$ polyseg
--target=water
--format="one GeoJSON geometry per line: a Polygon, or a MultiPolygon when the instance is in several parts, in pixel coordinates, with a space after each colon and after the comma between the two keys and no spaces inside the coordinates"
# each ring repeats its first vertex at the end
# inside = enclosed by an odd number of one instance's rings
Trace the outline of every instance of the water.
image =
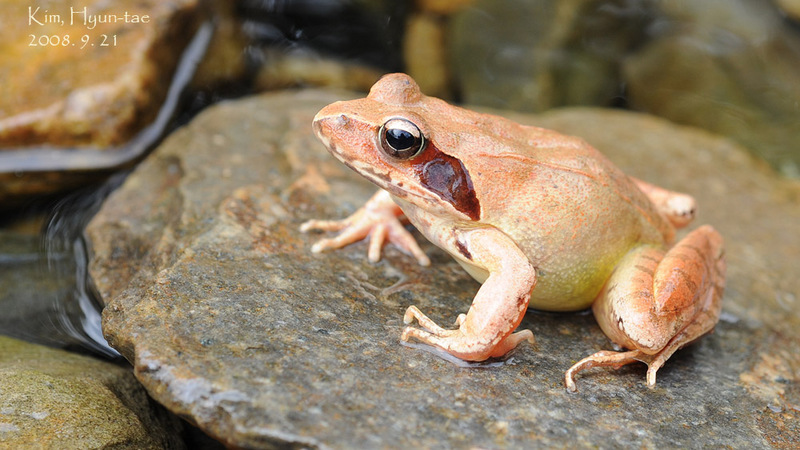
{"type": "MultiPolygon", "coordinates": [[[[31,213],[24,210],[0,211],[0,334],[36,343],[114,358],[120,356],[103,338],[101,328],[101,303],[89,277],[87,247],[83,237],[83,230],[109,193],[124,180],[128,170],[112,176],[106,183],[86,187],[56,201],[40,201],[29,207],[42,223],[37,231],[17,224],[31,213]]],[[[279,48],[287,52],[308,46],[324,53],[347,54],[352,58],[392,70],[400,70],[399,36],[404,22],[389,19],[403,17],[408,7],[399,4],[389,5],[369,13],[347,3],[308,1],[245,1],[240,6],[242,31],[251,39],[248,48],[242,49],[252,70],[265,63],[262,51],[267,47],[279,48]]],[[[212,37],[212,27],[206,22],[185,52],[167,96],[156,120],[125,145],[112,149],[76,148],[69,152],[43,147],[32,149],[6,149],[0,153],[0,167],[16,168],[18,174],[29,173],[33,176],[70,170],[111,172],[141,159],[168,133],[189,120],[202,108],[231,95],[213,87],[186,95],[183,91],[188,84],[212,37]]],[[[227,85],[220,88],[240,95],[250,93],[252,87],[245,81],[234,87],[227,85]]]]}
{"type": "Polygon", "coordinates": [[[120,184],[126,174],[119,173],[100,186],[72,194],[60,200],[51,208],[40,236],[27,232],[3,231],[0,235],[0,307],[3,312],[0,316],[0,334],[50,346],[86,351],[108,358],[119,357],[118,353],[106,343],[101,330],[101,307],[88,276],[86,245],[81,234],[85,226],[98,209],[108,193],[120,184]]]}
{"type": "MultiPolygon", "coordinates": [[[[32,208],[46,215],[41,233],[9,231],[0,226],[0,313],[0,334],[50,346],[90,352],[104,357],[115,358],[121,356],[104,340],[101,329],[101,306],[88,274],[87,246],[83,238],[83,230],[110,192],[122,182],[129,171],[119,169],[139,160],[158,144],[163,137],[192,116],[181,104],[182,96],[212,36],[212,25],[205,23],[184,53],[171,83],[169,91],[156,119],[129,142],[117,148],[105,149],[79,148],[68,151],[45,148],[0,151],[0,167],[13,167],[21,173],[32,172],[35,176],[44,173],[73,170],[86,171],[108,171],[117,168],[117,172],[101,185],[89,186],[62,198],[53,204],[41,204],[32,208]]],[[[14,222],[13,213],[6,212],[3,221],[14,222]]]]}

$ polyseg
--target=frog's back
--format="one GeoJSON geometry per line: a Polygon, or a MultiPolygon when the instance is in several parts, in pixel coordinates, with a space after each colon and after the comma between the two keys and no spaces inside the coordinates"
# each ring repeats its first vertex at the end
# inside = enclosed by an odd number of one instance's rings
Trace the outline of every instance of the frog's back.
{"type": "Polygon", "coordinates": [[[426,97],[424,109],[439,120],[429,123],[432,139],[438,148],[460,161],[471,178],[476,197],[480,202],[480,222],[499,229],[514,239],[537,269],[538,277],[531,299],[531,307],[549,310],[577,310],[590,305],[620,259],[635,245],[646,244],[662,246],[673,238],[674,229],[630,179],[603,155],[580,138],[563,135],[552,130],[522,125],[502,117],[480,113],[449,105],[438,99],[426,97]]]}
{"type": "Polygon", "coordinates": [[[621,257],[637,244],[663,245],[673,237],[674,229],[630,179],[598,151],[580,139],[533,127],[520,127],[521,131],[530,132],[525,145],[517,146],[511,151],[501,148],[493,149],[497,173],[480,175],[492,177],[498,182],[480,184],[489,191],[481,193],[481,198],[487,199],[484,222],[499,228],[511,236],[523,250],[537,269],[538,281],[531,299],[531,307],[549,310],[573,310],[589,307],[621,257]]]}

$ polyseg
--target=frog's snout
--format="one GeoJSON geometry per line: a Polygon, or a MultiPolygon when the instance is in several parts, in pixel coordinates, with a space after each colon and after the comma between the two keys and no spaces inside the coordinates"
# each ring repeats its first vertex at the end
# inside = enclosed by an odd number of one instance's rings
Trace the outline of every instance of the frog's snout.
{"type": "Polygon", "coordinates": [[[316,136],[321,139],[323,138],[323,122],[327,119],[323,118],[320,118],[318,114],[314,119],[312,123],[312,128],[316,136]]]}
{"type": "Polygon", "coordinates": [[[346,129],[351,121],[344,113],[333,111],[329,112],[328,110],[330,106],[322,109],[314,118],[312,123],[312,127],[316,135],[321,139],[325,136],[331,136],[337,130],[342,130],[346,129]]]}

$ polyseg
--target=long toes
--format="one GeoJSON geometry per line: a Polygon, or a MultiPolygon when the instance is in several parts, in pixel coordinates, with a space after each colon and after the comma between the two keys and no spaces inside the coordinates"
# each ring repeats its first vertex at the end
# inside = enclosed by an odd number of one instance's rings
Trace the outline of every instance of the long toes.
{"type": "Polygon", "coordinates": [[[334,238],[329,238],[321,239],[315,242],[311,247],[311,253],[321,253],[329,250],[333,250],[341,248],[347,245],[350,242],[345,243],[343,239],[339,239],[339,237],[334,238]]]}
{"type": "Polygon", "coordinates": [[[535,338],[532,331],[526,329],[515,333],[510,336],[514,343],[513,347],[516,347],[517,344],[526,341],[533,345],[535,344],[535,338]]]}
{"type": "Polygon", "coordinates": [[[437,336],[445,336],[457,330],[449,330],[441,327],[420,311],[417,307],[412,305],[405,312],[403,320],[406,325],[411,324],[415,318],[421,327],[430,333],[437,336]]]}
{"type": "Polygon", "coordinates": [[[656,383],[656,376],[657,372],[664,364],[669,356],[665,357],[661,356],[664,354],[659,354],[653,358],[649,361],[644,361],[648,364],[648,368],[646,376],[646,383],[649,388],[653,388],[656,383]]]}
{"type": "Polygon", "coordinates": [[[386,225],[380,224],[375,226],[370,234],[370,240],[368,252],[368,260],[374,263],[380,261],[381,253],[387,234],[386,225]]]}
{"type": "Polygon", "coordinates": [[[399,221],[398,222],[390,224],[385,231],[387,233],[389,241],[406,253],[415,257],[420,265],[425,266],[430,266],[430,260],[424,252],[419,246],[416,240],[411,233],[402,226],[399,221]]]}
{"type": "Polygon", "coordinates": [[[675,195],[668,200],[667,205],[672,214],[677,226],[682,226],[686,225],[694,219],[696,211],[696,206],[695,201],[691,196],[685,195],[675,195]]]}
{"type": "Polygon", "coordinates": [[[444,342],[457,339],[460,334],[459,330],[444,330],[430,331],[409,326],[404,329],[401,335],[401,340],[406,342],[413,338],[423,343],[440,347],[447,351],[447,346],[443,344],[444,342]]]}
{"type": "Polygon", "coordinates": [[[412,337],[416,337],[418,335],[417,331],[421,331],[411,327],[405,327],[401,335],[401,341],[408,342],[412,337]]]}
{"type": "Polygon", "coordinates": [[[311,251],[315,253],[319,253],[326,250],[337,249],[347,246],[347,245],[361,240],[369,233],[364,227],[354,226],[350,226],[342,231],[340,234],[332,238],[321,239],[312,245],[311,251]]]}
{"type": "Polygon", "coordinates": [[[411,324],[414,320],[420,316],[425,316],[421,312],[417,307],[412,305],[407,308],[404,314],[403,319],[403,323],[407,325],[411,324]]]}
{"type": "Polygon", "coordinates": [[[331,243],[332,239],[321,239],[313,244],[311,248],[311,253],[321,253],[334,247],[331,243]]]}
{"type": "Polygon", "coordinates": [[[646,378],[646,383],[649,389],[650,388],[654,388],[656,383],[656,375],[658,368],[653,367],[649,367],[647,371],[646,378]]]}
{"type": "Polygon", "coordinates": [[[577,392],[577,387],[575,381],[575,377],[579,372],[596,367],[609,366],[617,369],[624,365],[637,361],[641,353],[638,351],[618,352],[608,351],[600,351],[579,361],[566,371],[564,381],[567,389],[572,392],[577,392]]]}
{"type": "Polygon", "coordinates": [[[300,225],[300,231],[305,233],[306,232],[318,230],[319,231],[338,231],[346,227],[347,225],[346,221],[336,220],[309,220],[300,225]]]}

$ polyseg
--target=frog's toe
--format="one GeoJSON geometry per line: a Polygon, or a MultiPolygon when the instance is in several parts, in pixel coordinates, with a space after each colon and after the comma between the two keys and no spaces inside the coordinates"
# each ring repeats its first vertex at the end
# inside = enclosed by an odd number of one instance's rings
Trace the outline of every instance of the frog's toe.
{"type": "Polygon", "coordinates": [[[532,345],[535,345],[536,342],[533,334],[531,330],[526,329],[512,334],[509,338],[507,338],[510,342],[511,348],[515,348],[519,343],[523,342],[527,342],[532,345]]]}
{"type": "MultiPolygon", "coordinates": [[[[416,319],[421,327],[431,334],[439,336],[447,334],[449,332],[458,330],[447,330],[437,325],[434,321],[429,318],[414,305],[408,307],[404,315],[403,320],[404,324],[409,325],[416,319]]],[[[406,330],[413,329],[412,327],[407,327],[406,330]]],[[[407,341],[407,338],[402,340],[407,341]]],[[[406,334],[404,330],[404,337],[406,334]]]]}
{"type": "Polygon", "coordinates": [[[411,233],[398,223],[397,225],[393,225],[388,231],[387,235],[390,242],[392,243],[402,251],[413,256],[421,266],[430,266],[430,260],[421,248],[411,233]]]}
{"type": "Polygon", "coordinates": [[[459,325],[459,329],[444,329],[440,327],[420,312],[418,308],[412,306],[405,312],[404,323],[410,324],[416,319],[422,328],[417,328],[410,326],[405,328],[401,336],[401,340],[407,342],[412,339],[440,348],[452,355],[466,361],[482,361],[494,357],[502,357],[521,343],[525,341],[534,343],[533,333],[529,330],[523,330],[509,335],[504,338],[490,339],[465,332],[460,325],[467,319],[460,317],[456,320],[459,325]]]}
{"type": "Polygon", "coordinates": [[[467,361],[482,361],[487,359],[492,356],[484,346],[476,346],[472,340],[465,336],[462,331],[458,329],[450,330],[441,329],[435,333],[422,329],[411,327],[406,327],[401,336],[401,340],[406,341],[413,339],[420,342],[437,347],[458,358],[467,361]]]}
{"type": "Polygon", "coordinates": [[[322,239],[316,242],[312,245],[311,250],[314,253],[320,253],[324,251],[342,248],[350,244],[362,240],[366,235],[365,231],[355,228],[348,228],[335,237],[322,239]]]}
{"type": "Polygon", "coordinates": [[[606,351],[601,351],[583,359],[571,367],[565,374],[565,384],[568,390],[572,392],[577,392],[577,387],[575,381],[575,375],[579,372],[595,367],[610,367],[617,369],[625,365],[636,362],[641,362],[648,365],[648,369],[646,375],[646,383],[649,388],[653,388],[656,383],[656,376],[657,372],[664,364],[674,352],[676,348],[668,347],[655,354],[647,354],[640,350],[634,350],[622,352],[606,351]]]}
{"type": "Polygon", "coordinates": [[[301,224],[300,228],[299,228],[301,232],[305,233],[313,231],[339,231],[347,226],[344,221],[336,220],[317,220],[313,219],[305,222],[301,224]]]}
{"type": "Polygon", "coordinates": [[[313,230],[330,231],[336,231],[341,233],[333,237],[321,239],[314,243],[311,248],[312,253],[320,253],[324,251],[338,249],[363,239],[370,234],[370,228],[368,224],[353,222],[347,219],[337,221],[315,220],[311,220],[302,224],[300,228],[300,232],[308,232],[313,230]]]}
{"type": "Polygon", "coordinates": [[[656,383],[656,374],[657,372],[680,346],[680,344],[674,342],[657,354],[653,355],[643,355],[643,357],[638,359],[642,362],[645,362],[648,366],[646,377],[646,382],[648,387],[653,388],[656,383]]]}
{"type": "MultiPolygon", "coordinates": [[[[564,380],[566,388],[572,392],[577,392],[577,387],[575,377],[579,372],[596,367],[612,367],[616,370],[624,365],[642,360],[643,353],[638,350],[624,352],[604,351],[600,351],[589,356],[579,361],[566,371],[564,380]]],[[[655,372],[652,377],[655,383],[655,372]]]]}
{"type": "Polygon", "coordinates": [[[460,329],[446,330],[436,333],[413,327],[406,327],[402,334],[401,339],[406,342],[413,339],[423,343],[437,347],[456,357],[465,361],[484,361],[490,358],[496,358],[503,357],[520,343],[524,341],[532,342],[533,336],[531,332],[527,330],[511,334],[499,342],[488,341],[479,337],[465,333],[460,329]]]}
{"type": "Polygon", "coordinates": [[[648,368],[646,376],[646,383],[649,388],[651,388],[655,387],[656,381],[656,374],[660,366],[657,367],[652,365],[648,367],[648,368]]]}
{"type": "Polygon", "coordinates": [[[668,218],[673,225],[679,228],[682,228],[688,225],[695,217],[697,209],[696,203],[693,197],[685,194],[674,193],[667,201],[665,208],[665,212],[668,218]]]}
{"type": "Polygon", "coordinates": [[[447,349],[441,344],[445,340],[450,340],[454,338],[460,333],[459,330],[451,330],[439,329],[434,332],[424,329],[417,328],[409,326],[404,329],[401,335],[401,340],[407,342],[414,339],[423,343],[440,347],[447,349]]]}

